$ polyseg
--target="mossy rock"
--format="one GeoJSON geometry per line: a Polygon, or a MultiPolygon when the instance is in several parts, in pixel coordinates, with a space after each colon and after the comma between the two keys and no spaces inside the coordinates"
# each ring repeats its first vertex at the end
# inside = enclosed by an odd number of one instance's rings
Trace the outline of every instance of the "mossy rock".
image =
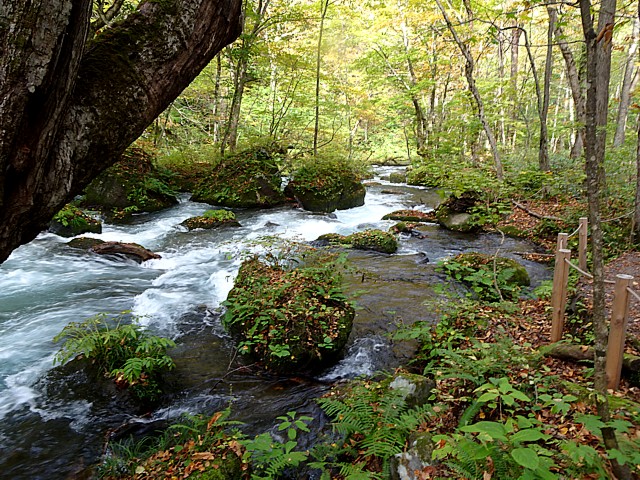
{"type": "Polygon", "coordinates": [[[183,221],[180,225],[185,226],[188,230],[203,229],[210,229],[226,227],[241,227],[240,223],[237,221],[234,213],[230,211],[220,209],[222,210],[208,210],[203,215],[189,218],[183,221]]]}
{"type": "Polygon", "coordinates": [[[294,374],[316,372],[338,357],[345,345],[350,334],[355,314],[354,308],[347,302],[340,289],[338,277],[328,264],[290,270],[266,264],[256,258],[243,262],[233,288],[224,303],[226,311],[221,321],[226,329],[240,340],[239,349],[241,353],[249,354],[268,370],[280,373],[294,374]]]}
{"type": "Polygon", "coordinates": [[[375,229],[369,229],[346,236],[334,233],[326,234],[322,235],[315,240],[316,245],[339,244],[361,250],[367,250],[390,254],[396,252],[398,248],[398,241],[393,233],[375,229]]]}
{"type": "Polygon", "coordinates": [[[85,213],[80,209],[68,203],[54,216],[49,225],[48,230],[53,233],[65,237],[72,237],[87,233],[102,233],[102,226],[101,222],[85,213]]]}
{"type": "Polygon", "coordinates": [[[471,210],[478,203],[477,196],[474,192],[466,192],[458,197],[453,195],[435,209],[435,218],[440,225],[448,230],[465,233],[469,233],[479,231],[481,227],[477,222],[475,216],[471,210]]]}
{"type": "Polygon", "coordinates": [[[398,248],[398,242],[396,238],[392,233],[383,231],[381,230],[373,229],[354,233],[354,234],[348,236],[347,239],[354,249],[369,250],[390,254],[395,253],[398,248]]]}
{"type": "Polygon", "coordinates": [[[251,148],[225,157],[209,171],[205,177],[197,185],[193,192],[192,200],[230,208],[264,208],[279,205],[285,202],[285,197],[281,187],[281,175],[278,163],[285,153],[281,147],[275,144],[269,144],[251,148]]]}
{"type": "Polygon", "coordinates": [[[406,209],[404,210],[398,210],[386,215],[382,217],[382,220],[392,220],[410,222],[434,222],[435,220],[433,213],[427,213],[417,210],[406,209]]]}
{"type": "Polygon", "coordinates": [[[407,175],[406,172],[394,172],[390,173],[389,178],[390,183],[406,183],[407,179],[407,175]]]}
{"type": "Polygon", "coordinates": [[[285,189],[287,196],[294,198],[306,210],[325,213],[352,208],[364,205],[366,189],[361,180],[361,174],[351,167],[346,159],[317,159],[309,161],[294,172],[291,180],[285,189]]]}
{"type": "MultiPolygon", "coordinates": [[[[115,211],[138,212],[151,212],[165,209],[178,203],[176,192],[169,187],[153,164],[151,156],[140,149],[130,148],[123,155],[120,161],[103,172],[86,187],[82,205],[89,206],[110,214],[115,211]]],[[[117,214],[114,219],[118,219],[117,214]]]]}
{"type": "Polygon", "coordinates": [[[67,246],[77,249],[84,250],[91,250],[94,246],[99,245],[105,243],[105,241],[100,239],[93,238],[87,237],[78,237],[80,238],[75,238],[68,242],[67,241],[67,246]]]}
{"type": "MultiPolygon", "coordinates": [[[[505,279],[505,283],[520,286],[530,286],[530,279],[528,273],[524,266],[511,258],[501,257],[495,257],[495,265],[496,273],[499,274],[503,271],[509,269],[513,270],[510,276],[505,279]]],[[[454,259],[457,262],[477,270],[484,268],[485,269],[490,268],[492,271],[494,267],[494,256],[475,252],[458,254],[454,259]]]]}

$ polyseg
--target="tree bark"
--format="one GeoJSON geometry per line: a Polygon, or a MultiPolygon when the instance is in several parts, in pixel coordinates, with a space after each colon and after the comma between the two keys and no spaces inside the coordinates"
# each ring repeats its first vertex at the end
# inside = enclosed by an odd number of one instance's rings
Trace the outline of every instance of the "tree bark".
{"type": "MultiPolygon", "coordinates": [[[[603,422],[611,421],[607,393],[607,380],[605,371],[608,330],[605,315],[605,294],[603,250],[603,240],[600,205],[605,178],[604,165],[611,61],[612,36],[616,4],[616,0],[601,0],[598,18],[597,34],[594,29],[590,0],[579,0],[584,37],[586,45],[587,69],[587,88],[585,118],[585,166],[587,177],[587,189],[592,258],[593,282],[592,293],[593,297],[592,318],[595,333],[594,350],[594,384],[596,392],[596,404],[598,412],[603,422]]],[[[618,445],[615,431],[610,427],[604,427],[602,432],[606,449],[617,449],[618,445]]],[[[617,478],[622,479],[630,478],[629,468],[612,459],[612,465],[617,478]]]]}
{"type": "Polygon", "coordinates": [[[0,4],[0,150],[0,262],[4,261],[14,248],[33,239],[46,225],[55,212],[81,190],[103,170],[117,161],[120,155],[193,79],[218,51],[240,34],[240,0],[174,0],[144,2],[123,21],[105,29],[88,42],[92,0],[6,0],[0,4]]]}
{"type": "Polygon", "coordinates": [[[314,157],[317,157],[318,153],[319,121],[320,123],[320,88],[321,58],[322,60],[321,51],[324,28],[324,24],[328,9],[330,0],[320,0],[320,14],[321,12],[320,20],[318,40],[316,54],[316,69],[315,73],[316,77],[315,94],[315,117],[314,126],[313,149],[314,157]]]}
{"type": "MultiPolygon", "coordinates": [[[[555,358],[577,362],[584,361],[593,361],[595,353],[593,347],[560,343],[553,343],[541,349],[543,355],[555,358]]],[[[624,354],[623,359],[623,369],[631,373],[635,373],[640,371],[640,357],[628,354],[624,354]]]]}
{"type": "Polygon", "coordinates": [[[634,85],[638,80],[638,72],[635,65],[637,59],[639,38],[640,22],[640,18],[634,18],[632,34],[633,38],[628,51],[620,97],[620,102],[617,114],[616,127],[613,143],[613,147],[621,147],[624,143],[626,126],[629,108],[631,101],[631,92],[633,91],[634,85]]]}
{"type": "Polygon", "coordinates": [[[550,86],[553,67],[552,45],[553,33],[557,19],[557,15],[554,15],[549,11],[549,22],[547,36],[547,47],[545,63],[545,67],[543,85],[543,93],[542,104],[540,114],[540,119],[539,164],[540,171],[549,171],[550,167],[548,143],[548,132],[547,123],[550,100],[550,86]]]}
{"type": "MultiPolygon", "coordinates": [[[[558,22],[556,20],[554,32],[556,41],[561,51],[564,61],[576,113],[576,117],[578,125],[575,141],[570,154],[571,158],[577,158],[583,153],[584,147],[585,104],[585,94],[582,87],[580,75],[572,52],[567,42],[563,32],[558,22]]],[[[549,8],[550,15],[552,9],[555,13],[555,9],[549,8]]]]}

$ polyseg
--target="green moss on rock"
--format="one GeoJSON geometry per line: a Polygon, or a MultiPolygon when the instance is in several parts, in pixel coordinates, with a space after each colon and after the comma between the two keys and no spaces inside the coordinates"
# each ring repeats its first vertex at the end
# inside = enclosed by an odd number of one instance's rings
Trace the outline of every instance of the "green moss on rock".
{"type": "Polygon", "coordinates": [[[337,244],[349,246],[355,249],[375,251],[388,254],[395,253],[398,248],[398,243],[397,239],[393,233],[375,229],[369,229],[346,236],[334,233],[321,235],[316,241],[321,244],[327,243],[332,244],[337,244]]]}
{"type": "Polygon", "coordinates": [[[292,179],[285,189],[285,193],[299,202],[305,210],[328,213],[337,210],[343,210],[364,205],[366,190],[361,181],[362,174],[344,159],[314,159],[308,161],[295,171],[292,179]]]}
{"type": "Polygon", "coordinates": [[[180,224],[189,230],[200,229],[210,229],[224,227],[238,227],[241,225],[237,221],[234,213],[227,210],[219,209],[221,210],[208,210],[201,216],[192,217],[185,220],[180,224]]]}
{"type": "Polygon", "coordinates": [[[102,225],[100,221],[92,217],[73,205],[67,204],[54,216],[49,225],[49,231],[58,235],[65,237],[72,237],[86,233],[102,233],[102,225]]]}
{"type": "Polygon", "coordinates": [[[251,148],[225,157],[209,171],[205,178],[201,179],[194,190],[192,200],[232,208],[260,208],[276,206],[284,203],[285,197],[281,187],[281,175],[278,163],[284,155],[282,148],[276,144],[268,144],[251,148]]]}
{"type": "Polygon", "coordinates": [[[391,220],[411,222],[434,222],[435,220],[433,213],[427,213],[417,210],[406,209],[404,210],[398,210],[386,215],[381,218],[384,220],[391,220]]]}
{"type": "Polygon", "coordinates": [[[333,262],[329,261],[290,270],[277,266],[267,265],[257,258],[244,261],[240,269],[233,288],[224,303],[226,310],[222,320],[226,329],[240,339],[239,349],[241,353],[250,354],[270,371],[290,373],[313,371],[323,367],[338,356],[346,343],[351,330],[355,312],[342,293],[340,287],[340,277],[333,262]]]}
{"type": "Polygon", "coordinates": [[[86,189],[82,204],[93,207],[110,214],[117,212],[151,212],[161,210],[178,203],[176,192],[169,187],[153,164],[151,156],[139,148],[130,148],[123,155],[120,161],[100,174],[86,189]]]}

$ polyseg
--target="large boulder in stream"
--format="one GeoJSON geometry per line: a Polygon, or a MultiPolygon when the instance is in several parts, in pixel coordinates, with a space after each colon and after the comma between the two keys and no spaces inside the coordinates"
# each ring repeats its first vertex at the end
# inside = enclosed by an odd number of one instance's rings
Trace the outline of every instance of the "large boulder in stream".
{"type": "Polygon", "coordinates": [[[361,182],[361,173],[344,159],[323,159],[318,161],[314,160],[306,162],[294,172],[291,180],[285,189],[286,195],[293,198],[306,210],[317,212],[329,213],[337,210],[343,210],[364,205],[366,191],[365,187],[361,182]]]}
{"type": "Polygon", "coordinates": [[[242,264],[233,287],[223,305],[227,308],[221,322],[229,332],[239,339],[239,351],[252,357],[268,370],[280,373],[297,374],[317,371],[335,360],[340,354],[350,334],[355,314],[354,309],[341,292],[339,275],[334,262],[329,261],[317,262],[293,269],[288,269],[278,265],[269,265],[257,258],[252,258],[242,264]]]}
{"type": "Polygon", "coordinates": [[[201,216],[191,217],[185,220],[180,224],[189,230],[204,229],[214,229],[226,227],[241,227],[240,223],[236,219],[235,214],[228,210],[220,209],[218,210],[207,210],[201,216]]]}
{"type": "Polygon", "coordinates": [[[102,225],[100,221],[85,213],[80,209],[71,204],[67,204],[54,216],[49,225],[48,231],[63,237],[72,237],[87,233],[102,233],[102,225]]]}
{"type": "Polygon", "coordinates": [[[366,250],[389,254],[395,253],[398,249],[399,244],[397,238],[393,233],[375,229],[370,229],[362,231],[346,236],[334,233],[321,235],[314,243],[320,246],[335,244],[343,245],[349,247],[360,250],[366,250]]]}
{"type": "Polygon", "coordinates": [[[473,192],[466,192],[459,196],[453,195],[437,207],[435,211],[435,218],[440,225],[448,230],[465,233],[478,231],[480,227],[474,214],[472,209],[478,202],[478,196],[473,192]]]}
{"type": "Polygon", "coordinates": [[[285,151],[278,145],[274,143],[258,146],[225,156],[217,164],[213,164],[206,176],[199,181],[193,192],[192,200],[230,208],[263,208],[276,206],[285,203],[285,198],[281,186],[281,172],[278,164],[285,155],[285,151]]]}
{"type": "Polygon", "coordinates": [[[99,210],[111,216],[111,222],[126,219],[131,213],[148,212],[162,210],[178,203],[176,192],[170,188],[152,162],[152,157],[141,149],[135,148],[130,148],[122,156],[121,160],[103,172],[86,187],[82,204],[99,210]]]}
{"type": "Polygon", "coordinates": [[[88,237],[79,237],[68,242],[67,245],[73,248],[84,250],[103,255],[122,255],[139,263],[152,259],[159,259],[163,257],[153,252],[138,244],[132,243],[125,243],[112,241],[106,242],[102,240],[88,237]]]}

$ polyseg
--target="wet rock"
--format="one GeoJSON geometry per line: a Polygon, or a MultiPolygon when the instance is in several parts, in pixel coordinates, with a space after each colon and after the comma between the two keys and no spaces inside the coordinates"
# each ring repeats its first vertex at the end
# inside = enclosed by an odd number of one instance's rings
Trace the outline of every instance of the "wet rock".
{"type": "Polygon", "coordinates": [[[72,237],[86,233],[102,233],[102,225],[100,221],[83,212],[82,210],[72,205],[68,204],[59,211],[50,222],[48,230],[53,233],[65,237],[72,237]]]}
{"type": "Polygon", "coordinates": [[[180,224],[189,230],[202,229],[213,229],[227,227],[241,227],[240,223],[237,221],[234,213],[227,210],[208,210],[201,216],[192,217],[185,220],[180,224]]]}
{"type": "Polygon", "coordinates": [[[285,192],[299,202],[305,210],[328,213],[338,210],[342,210],[356,207],[364,205],[366,190],[363,184],[358,181],[345,179],[341,183],[340,188],[332,192],[328,192],[320,188],[312,188],[299,182],[292,181],[286,187],[285,192]]]}
{"type": "Polygon", "coordinates": [[[434,222],[435,220],[433,213],[427,213],[417,210],[410,209],[401,210],[395,211],[382,217],[383,220],[392,220],[408,222],[434,222]]]}
{"type": "Polygon", "coordinates": [[[326,234],[320,236],[312,243],[316,246],[337,245],[335,244],[344,245],[356,249],[373,251],[390,254],[395,253],[398,248],[398,239],[391,233],[376,229],[368,229],[346,236],[334,233],[326,234]]]}
{"type": "Polygon", "coordinates": [[[132,259],[140,263],[152,259],[160,259],[162,257],[147,249],[138,244],[117,242],[112,241],[106,242],[99,239],[84,237],[74,239],[67,243],[68,246],[79,249],[88,250],[94,253],[103,255],[110,254],[120,254],[132,259]]]}
{"type": "Polygon", "coordinates": [[[393,381],[389,384],[389,388],[401,393],[408,406],[412,408],[428,403],[432,391],[435,387],[435,381],[421,375],[402,373],[395,377],[393,381]]]}
{"type": "Polygon", "coordinates": [[[407,179],[407,177],[406,172],[391,172],[389,176],[389,181],[392,183],[406,183],[407,179]]]}
{"type": "Polygon", "coordinates": [[[421,432],[412,435],[409,440],[409,449],[405,452],[394,455],[390,460],[390,471],[392,480],[417,480],[423,478],[431,478],[420,475],[430,464],[434,447],[431,434],[426,432],[421,432]]]}

